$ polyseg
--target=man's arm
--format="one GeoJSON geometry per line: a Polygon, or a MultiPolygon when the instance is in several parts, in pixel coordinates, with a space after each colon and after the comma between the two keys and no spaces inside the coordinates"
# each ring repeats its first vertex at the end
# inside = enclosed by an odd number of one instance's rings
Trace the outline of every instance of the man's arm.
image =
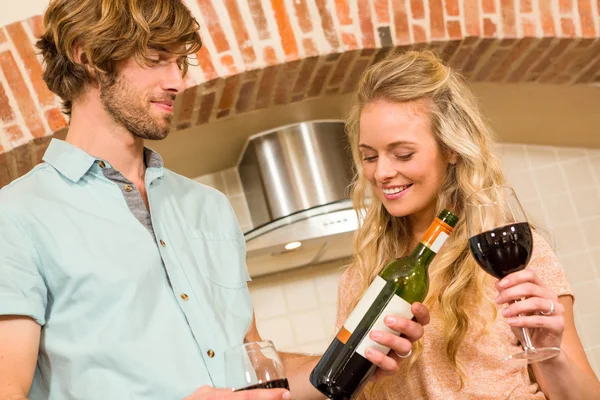
{"type": "Polygon", "coordinates": [[[7,204],[4,200],[10,196],[3,191],[0,201],[0,258],[0,399],[21,400],[27,397],[33,380],[38,356],[41,328],[44,324],[47,304],[47,289],[41,273],[41,261],[32,241],[30,233],[26,231],[20,209],[14,210],[12,201],[7,204]]]}
{"type": "Polygon", "coordinates": [[[26,400],[28,394],[32,383],[38,355],[41,327],[32,319],[28,317],[14,316],[0,316],[0,399],[7,400],[26,400]]]}

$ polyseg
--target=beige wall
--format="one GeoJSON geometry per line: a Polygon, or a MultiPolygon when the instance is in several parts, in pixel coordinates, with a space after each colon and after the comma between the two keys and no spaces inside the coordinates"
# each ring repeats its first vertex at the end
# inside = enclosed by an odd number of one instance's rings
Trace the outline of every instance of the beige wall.
{"type": "MultiPolygon", "coordinates": [[[[503,161],[503,168],[510,183],[515,189],[532,220],[555,248],[571,282],[575,296],[575,312],[576,324],[587,354],[597,374],[600,375],[600,150],[590,150],[570,148],[507,144],[499,146],[503,161]]],[[[341,261],[279,274],[254,280],[250,286],[260,332],[264,338],[272,339],[281,350],[315,353],[323,352],[333,336],[337,298],[337,281],[345,263],[341,261]]],[[[244,196],[235,170],[231,169],[197,179],[221,190],[229,196],[245,231],[251,227],[244,196]]]]}
{"type": "Polygon", "coordinates": [[[49,3],[49,0],[24,0],[18,1],[2,0],[0,7],[0,27],[10,24],[14,22],[21,21],[35,15],[42,15],[49,3]]]}
{"type": "Polygon", "coordinates": [[[321,354],[330,342],[333,337],[335,326],[337,307],[337,289],[339,277],[349,259],[317,265],[275,275],[256,279],[250,284],[250,288],[255,309],[258,328],[263,338],[268,338],[274,341],[278,349],[287,351],[314,354],[321,354]]]}
{"type": "Polygon", "coordinates": [[[242,231],[245,232],[251,229],[252,225],[249,211],[239,176],[236,168],[230,168],[216,173],[204,175],[195,179],[196,181],[212,187],[224,193],[228,198],[235,212],[242,231]]]}

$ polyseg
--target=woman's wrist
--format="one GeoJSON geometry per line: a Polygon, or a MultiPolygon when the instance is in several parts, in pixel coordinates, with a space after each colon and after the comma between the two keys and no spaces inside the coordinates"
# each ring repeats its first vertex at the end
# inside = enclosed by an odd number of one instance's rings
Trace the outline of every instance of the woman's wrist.
{"type": "Polygon", "coordinates": [[[537,363],[541,369],[556,368],[568,368],[571,361],[567,354],[562,349],[561,352],[556,356],[546,360],[537,363]]]}

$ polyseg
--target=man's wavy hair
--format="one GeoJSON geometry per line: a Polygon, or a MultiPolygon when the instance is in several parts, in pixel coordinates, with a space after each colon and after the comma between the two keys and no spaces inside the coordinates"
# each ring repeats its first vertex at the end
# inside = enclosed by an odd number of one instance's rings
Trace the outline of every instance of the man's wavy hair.
{"type": "Polygon", "coordinates": [[[199,33],[199,24],[181,0],[52,0],[44,16],[44,25],[45,31],[35,45],[41,50],[45,66],[43,78],[50,90],[61,98],[63,103],[63,110],[67,115],[71,115],[72,101],[80,95],[87,84],[91,82],[92,76],[81,63],[76,60],[76,48],[82,49],[81,61],[85,61],[96,73],[114,77],[116,64],[133,56],[140,65],[152,65],[154,61],[149,58],[149,50],[176,52],[186,59],[181,63],[182,75],[187,72],[190,55],[196,53],[202,45],[199,33]]]}

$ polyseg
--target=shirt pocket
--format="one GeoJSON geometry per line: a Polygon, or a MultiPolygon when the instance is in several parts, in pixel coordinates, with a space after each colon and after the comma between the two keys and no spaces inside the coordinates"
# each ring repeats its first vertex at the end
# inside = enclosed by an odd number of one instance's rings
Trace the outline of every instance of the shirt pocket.
{"type": "Polygon", "coordinates": [[[223,386],[223,354],[229,347],[242,343],[252,321],[253,313],[251,299],[247,284],[250,278],[245,265],[245,245],[242,233],[201,230],[191,230],[187,233],[189,243],[192,247],[192,253],[196,265],[194,270],[196,275],[190,276],[196,288],[196,298],[199,306],[203,311],[202,315],[208,325],[212,339],[209,345],[218,355],[214,358],[210,373],[216,386],[223,386]]]}
{"type": "Polygon", "coordinates": [[[245,248],[243,235],[239,232],[211,231],[194,229],[190,229],[188,234],[195,258],[198,260],[200,273],[213,283],[224,288],[233,289],[238,289],[246,287],[250,278],[246,268],[245,259],[245,248]]]}

